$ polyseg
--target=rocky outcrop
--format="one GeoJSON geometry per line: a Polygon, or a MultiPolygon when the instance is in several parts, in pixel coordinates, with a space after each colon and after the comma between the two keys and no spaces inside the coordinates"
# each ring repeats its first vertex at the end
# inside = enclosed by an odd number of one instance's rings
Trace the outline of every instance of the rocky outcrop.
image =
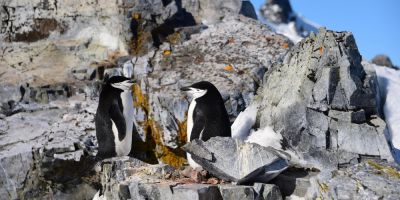
{"type": "Polygon", "coordinates": [[[2,131],[0,143],[1,150],[0,153],[1,166],[0,179],[0,195],[4,198],[9,199],[40,198],[76,198],[81,199],[93,197],[95,191],[94,187],[96,181],[88,181],[92,176],[90,173],[92,163],[88,157],[96,155],[96,142],[94,130],[94,115],[97,103],[88,99],[83,96],[76,96],[67,100],[63,100],[53,101],[48,105],[30,103],[18,105],[23,106],[24,110],[11,116],[0,119],[1,127],[2,131]]]}
{"type": "Polygon", "coordinates": [[[284,145],[295,150],[305,160],[314,167],[321,169],[332,168],[357,163],[365,157],[375,157],[392,160],[383,131],[386,123],[377,116],[375,94],[376,77],[366,74],[361,63],[361,58],[353,37],[349,32],[336,32],[320,29],[320,34],[312,35],[294,46],[285,58],[282,64],[277,66],[264,77],[265,81],[262,89],[258,95],[257,101],[261,106],[257,119],[260,127],[271,126],[277,132],[281,133],[284,138],[284,145]]]}
{"type": "Polygon", "coordinates": [[[257,144],[247,143],[230,138],[214,137],[207,141],[195,140],[185,145],[184,150],[191,154],[193,160],[200,165],[206,170],[219,178],[230,181],[238,182],[238,184],[253,184],[254,182],[267,183],[287,168],[289,164],[290,156],[276,150],[270,147],[264,147],[257,144]]]}
{"type": "Polygon", "coordinates": [[[186,112],[190,103],[178,88],[203,80],[211,81],[222,94],[228,113],[233,120],[249,103],[253,98],[258,86],[262,84],[262,75],[270,68],[273,63],[282,58],[291,44],[285,37],[275,34],[263,25],[256,21],[245,17],[239,17],[222,22],[205,29],[199,26],[181,29],[172,35],[169,41],[160,45],[160,49],[144,56],[136,57],[129,61],[133,68],[133,77],[139,82],[134,88],[135,104],[135,122],[140,138],[136,143],[136,147],[141,145],[142,149],[137,149],[137,156],[148,157],[157,159],[174,166],[180,166],[184,161],[184,152],[178,148],[186,142],[186,112]],[[201,33],[186,36],[194,30],[201,33]],[[152,154],[153,149],[157,150],[152,154]]]}
{"type": "MultiPolygon", "coordinates": [[[[209,24],[218,22],[223,19],[236,16],[240,13],[246,16],[253,16],[254,10],[249,9],[246,3],[243,3],[246,8],[242,10],[242,0],[227,1],[164,1],[160,0],[152,1],[124,0],[114,2],[93,0],[77,1],[60,1],[54,0],[38,1],[15,1],[7,0],[0,3],[1,10],[0,15],[2,20],[0,25],[0,83],[11,90],[18,91],[20,86],[27,83],[31,86],[37,87],[75,82],[77,80],[93,80],[95,67],[99,66],[104,67],[108,64],[101,61],[108,60],[113,60],[118,57],[126,56],[130,53],[142,55],[157,48],[165,40],[167,36],[175,32],[174,28],[196,25],[208,20],[209,24]]],[[[20,100],[18,96],[11,95],[1,99],[2,103],[12,101],[16,102],[20,100]]]]}
{"type": "MultiPolygon", "coordinates": [[[[108,1],[89,0],[79,1],[23,1],[1,1],[0,61],[0,197],[9,199],[91,199],[96,192],[110,199],[277,199],[294,194],[301,197],[352,198],[363,198],[367,195],[379,198],[398,198],[398,169],[384,162],[361,162],[368,158],[391,160],[383,134],[385,123],[376,116],[374,73],[366,73],[360,63],[361,59],[351,34],[323,30],[293,47],[291,41],[252,19],[257,17],[249,1],[179,1],[165,0],[143,1],[134,0],[108,1]],[[205,148],[192,154],[204,155],[204,166],[220,167],[221,175],[209,168],[209,172],[178,167],[185,164],[185,154],[181,148],[186,142],[186,112],[189,101],[177,89],[201,80],[207,80],[215,84],[221,92],[232,121],[252,101],[262,107],[258,113],[256,127],[270,126],[284,137],[283,146],[300,158],[297,167],[291,166],[272,181],[275,185],[261,183],[247,186],[235,185],[212,175],[230,176],[243,175],[228,180],[241,182],[249,172],[266,170],[268,157],[279,158],[274,152],[256,145],[222,140],[229,148],[221,150],[204,141],[205,148]],[[133,88],[135,115],[134,149],[129,157],[115,158],[103,162],[93,170],[97,146],[93,121],[100,82],[106,74],[111,75],[121,74],[136,79],[137,83],[133,88]],[[249,169],[222,166],[222,157],[229,158],[228,152],[240,159],[230,162],[253,167],[249,169]],[[251,163],[245,163],[244,156],[253,154],[262,151],[262,162],[250,158],[251,163]],[[244,148],[238,150],[235,145],[244,148]]],[[[297,28],[301,36],[309,35],[307,26],[298,26],[299,18],[283,8],[277,19],[297,28]]],[[[271,1],[273,10],[283,2],[271,1]]]]}
{"type": "Polygon", "coordinates": [[[400,187],[400,175],[398,167],[392,165],[387,163],[372,161],[371,160],[342,170],[335,171],[315,181],[315,184],[318,184],[318,195],[324,199],[396,199],[400,198],[400,193],[397,188],[400,187]]]}
{"type": "Polygon", "coordinates": [[[257,184],[253,186],[243,186],[233,185],[229,183],[215,184],[211,184],[199,183],[180,178],[176,179],[172,178],[177,173],[183,172],[166,165],[148,165],[135,159],[129,158],[113,158],[102,163],[101,176],[103,187],[102,193],[99,195],[109,199],[165,199],[169,200],[178,199],[186,200],[197,199],[213,199],[220,200],[241,199],[252,200],[259,199],[263,200],[276,199],[283,199],[278,189],[276,186],[268,184],[257,184]]]}
{"type": "Polygon", "coordinates": [[[20,112],[18,104],[22,102],[34,102],[45,103],[54,100],[53,96],[68,98],[76,94],[75,87],[80,91],[97,93],[99,88],[90,81],[104,78],[104,74],[116,75],[123,72],[122,68],[127,66],[132,69],[129,75],[137,79],[139,84],[135,88],[136,125],[140,137],[136,137],[136,146],[140,146],[134,155],[155,164],[160,160],[178,166],[185,162],[183,152],[177,148],[185,142],[185,113],[188,103],[176,89],[192,81],[212,77],[203,73],[218,68],[215,80],[208,80],[221,85],[232,118],[249,103],[258,86],[266,69],[286,52],[290,44],[284,37],[277,36],[257,22],[239,16],[239,14],[255,18],[254,10],[249,2],[240,0],[228,1],[129,1],[125,0],[115,2],[86,0],[88,1],[33,1],[27,2],[2,1],[2,15],[6,20],[2,21],[0,34],[1,42],[0,82],[4,87],[0,88],[1,104],[0,113],[9,115],[20,112]],[[206,28],[203,24],[210,25],[210,30],[195,36],[206,28]],[[223,20],[228,22],[221,25],[212,25],[223,20]],[[237,58],[231,59],[232,54],[237,58]],[[263,41],[255,43],[250,41],[263,41]]]}
{"type": "Polygon", "coordinates": [[[386,55],[382,55],[382,54],[380,55],[376,55],[371,61],[372,63],[380,66],[384,66],[392,68],[396,68],[395,67],[392,63],[390,58],[386,55]]]}

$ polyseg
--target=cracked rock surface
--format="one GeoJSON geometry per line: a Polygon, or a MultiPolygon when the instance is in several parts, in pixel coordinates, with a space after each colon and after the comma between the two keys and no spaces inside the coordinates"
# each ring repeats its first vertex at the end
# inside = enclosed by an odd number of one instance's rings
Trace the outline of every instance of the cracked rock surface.
{"type": "Polygon", "coordinates": [[[318,168],[335,168],[356,163],[364,157],[375,157],[389,160],[393,160],[384,135],[385,122],[378,115],[375,97],[376,75],[366,73],[361,63],[361,58],[353,37],[350,32],[337,32],[321,29],[317,35],[313,34],[293,47],[286,56],[283,62],[264,77],[265,81],[262,90],[255,99],[261,106],[257,118],[260,127],[271,126],[277,132],[281,133],[287,146],[294,149],[307,163],[318,168]]]}

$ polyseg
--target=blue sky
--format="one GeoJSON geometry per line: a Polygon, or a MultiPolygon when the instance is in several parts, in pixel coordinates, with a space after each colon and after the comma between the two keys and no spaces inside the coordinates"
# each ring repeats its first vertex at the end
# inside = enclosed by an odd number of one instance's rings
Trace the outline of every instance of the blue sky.
{"type": "MultiPolygon", "coordinates": [[[[350,31],[354,34],[359,50],[364,58],[369,60],[378,54],[387,54],[395,65],[400,66],[400,0],[337,0],[333,1],[311,0],[291,0],[292,9],[300,15],[304,16],[308,20],[316,23],[329,29],[339,31],[350,31]]],[[[264,2],[264,0],[251,0],[258,13],[259,8],[264,2]]]]}

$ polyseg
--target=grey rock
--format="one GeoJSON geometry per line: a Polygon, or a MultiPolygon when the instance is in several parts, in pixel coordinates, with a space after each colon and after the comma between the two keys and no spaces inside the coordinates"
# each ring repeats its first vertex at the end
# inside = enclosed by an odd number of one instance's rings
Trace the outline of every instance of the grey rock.
{"type": "Polygon", "coordinates": [[[370,61],[374,64],[381,66],[385,66],[387,67],[394,68],[394,65],[392,63],[390,58],[386,55],[377,55],[370,61]]]}
{"type": "Polygon", "coordinates": [[[192,199],[196,200],[207,199],[222,199],[221,196],[218,186],[208,185],[196,184],[192,184],[194,185],[180,185],[176,187],[175,186],[173,190],[174,192],[174,198],[177,199],[192,199]]]}
{"type": "Polygon", "coordinates": [[[96,102],[89,99],[81,103],[81,107],[77,109],[71,105],[69,101],[61,100],[50,103],[54,105],[45,105],[32,103],[24,105],[24,112],[20,112],[9,116],[5,116],[1,121],[1,129],[3,132],[1,136],[0,145],[1,172],[0,191],[1,195],[5,198],[15,199],[26,198],[73,198],[92,197],[95,193],[93,185],[84,183],[71,185],[66,185],[63,191],[52,187],[49,183],[58,184],[63,184],[70,181],[79,181],[88,172],[87,168],[92,164],[88,155],[94,155],[94,146],[96,142],[94,136],[94,113],[90,111],[92,106],[96,107],[96,102]],[[87,141],[81,145],[77,145],[82,141],[87,141]]]}
{"type": "Polygon", "coordinates": [[[254,186],[255,191],[257,195],[256,199],[259,200],[281,200],[282,198],[282,196],[279,187],[278,187],[275,185],[271,184],[255,183],[254,186]]]}
{"type": "Polygon", "coordinates": [[[256,194],[252,186],[246,186],[226,185],[220,185],[219,188],[221,195],[223,200],[238,199],[248,200],[252,200],[256,199],[256,194]]]}
{"type": "Polygon", "coordinates": [[[182,7],[193,16],[197,23],[202,23],[207,25],[212,24],[219,22],[224,19],[231,18],[237,16],[239,13],[245,16],[252,18],[257,19],[254,15],[255,11],[250,2],[246,1],[244,2],[241,0],[229,0],[231,1],[215,0],[216,1],[210,0],[199,1],[183,0],[182,3],[182,7]]]}
{"type": "Polygon", "coordinates": [[[390,164],[379,161],[377,162],[371,160],[352,166],[346,169],[335,171],[326,176],[320,176],[316,181],[318,185],[314,185],[316,193],[323,198],[342,199],[399,199],[400,194],[397,188],[400,186],[399,169],[390,164]]]}
{"type": "Polygon", "coordinates": [[[238,199],[260,200],[267,199],[282,199],[280,192],[278,187],[270,184],[264,184],[258,183],[253,186],[249,186],[235,185],[228,183],[214,185],[206,184],[191,183],[184,179],[165,179],[166,175],[174,173],[178,170],[162,164],[152,165],[148,165],[134,158],[122,157],[105,160],[101,163],[101,170],[100,174],[102,187],[101,191],[103,191],[102,196],[109,199],[136,199],[171,200],[180,199],[184,200],[201,199],[229,200],[238,199]]]}
{"type": "Polygon", "coordinates": [[[310,36],[296,45],[286,56],[282,64],[267,73],[262,90],[258,94],[254,103],[260,105],[257,119],[260,123],[260,127],[271,126],[277,132],[282,134],[289,147],[294,149],[311,166],[319,168],[333,168],[359,158],[364,155],[379,157],[383,159],[392,160],[383,132],[384,126],[382,119],[378,126],[371,125],[371,121],[375,119],[377,114],[375,97],[376,77],[372,74],[367,74],[361,64],[361,58],[352,35],[346,32],[336,32],[320,29],[320,33],[310,36]],[[344,160],[339,155],[346,155],[344,160]],[[291,80],[288,85],[286,80],[291,80]]]}
{"type": "Polygon", "coordinates": [[[198,140],[187,144],[182,148],[190,154],[194,160],[205,169],[216,176],[222,179],[238,182],[240,184],[247,184],[257,182],[262,182],[266,183],[288,167],[288,162],[289,156],[285,157],[286,156],[274,149],[269,147],[263,147],[257,144],[249,143],[245,143],[239,140],[225,137],[215,137],[205,142],[198,140]],[[211,155],[212,159],[208,156],[211,155]]]}
{"type": "Polygon", "coordinates": [[[241,8],[239,14],[241,14],[245,16],[249,17],[253,19],[257,19],[257,17],[258,19],[257,14],[254,8],[254,7],[251,2],[247,0],[243,0],[242,3],[241,8]]]}

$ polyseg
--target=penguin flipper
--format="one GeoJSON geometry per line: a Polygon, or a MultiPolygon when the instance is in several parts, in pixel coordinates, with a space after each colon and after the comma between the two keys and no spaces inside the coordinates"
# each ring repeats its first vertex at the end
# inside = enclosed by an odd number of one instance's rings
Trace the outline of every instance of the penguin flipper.
{"type": "Polygon", "coordinates": [[[119,141],[121,141],[125,138],[126,134],[126,125],[124,116],[121,110],[117,104],[114,104],[110,109],[110,115],[111,119],[115,124],[116,128],[117,126],[118,133],[118,137],[119,141]]]}

